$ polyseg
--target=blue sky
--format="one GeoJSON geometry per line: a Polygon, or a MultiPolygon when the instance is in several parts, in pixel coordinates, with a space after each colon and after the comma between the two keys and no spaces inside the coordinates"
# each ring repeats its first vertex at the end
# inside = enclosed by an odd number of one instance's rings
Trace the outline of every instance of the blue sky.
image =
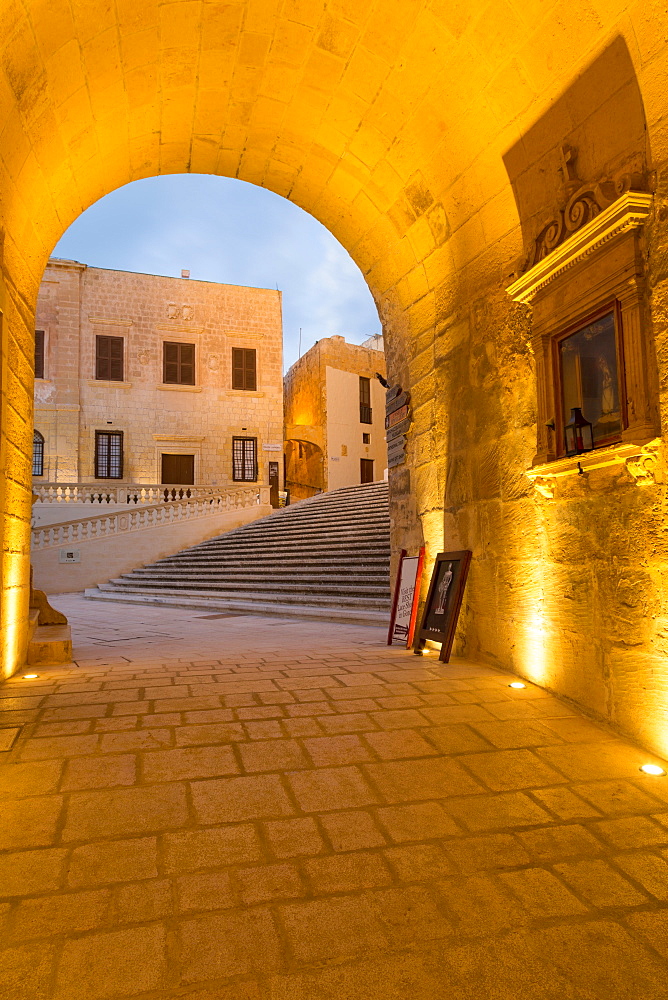
{"type": "Polygon", "coordinates": [[[297,358],[299,331],[302,327],[302,353],[322,337],[341,333],[349,342],[358,343],[381,330],[375,306],[359,269],[339,243],[318,221],[290,202],[262,188],[229,178],[185,174],[162,176],[134,182],[106,196],[83,213],[63,235],[52,255],[77,260],[92,266],[175,276],[189,268],[193,279],[280,289],[283,294],[284,360],[286,370],[297,358]]]}

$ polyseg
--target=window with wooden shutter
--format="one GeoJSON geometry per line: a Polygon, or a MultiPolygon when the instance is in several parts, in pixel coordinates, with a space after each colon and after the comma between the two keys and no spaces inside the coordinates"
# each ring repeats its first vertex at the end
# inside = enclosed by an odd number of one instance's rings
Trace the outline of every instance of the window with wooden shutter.
{"type": "Polygon", "coordinates": [[[44,378],[45,360],[45,334],[43,330],[35,330],[35,378],[44,378]]]}
{"type": "Polygon", "coordinates": [[[102,336],[98,335],[96,339],[96,372],[95,376],[96,380],[115,381],[123,381],[123,337],[102,336]]]}
{"type": "Polygon", "coordinates": [[[257,374],[256,351],[255,349],[232,348],[232,388],[241,390],[254,391],[257,389],[257,374]]]}
{"type": "Polygon", "coordinates": [[[233,481],[256,481],[258,476],[257,463],[257,438],[249,438],[233,437],[233,481]]]}
{"type": "Polygon", "coordinates": [[[195,385],[195,345],[191,344],[171,342],[163,342],[163,380],[165,384],[172,384],[195,385]]]}
{"type": "Polygon", "coordinates": [[[360,423],[372,424],[371,394],[369,378],[359,376],[360,423]]]}
{"type": "Polygon", "coordinates": [[[95,431],[95,478],[123,479],[123,432],[119,431],[113,432],[95,431]]]}

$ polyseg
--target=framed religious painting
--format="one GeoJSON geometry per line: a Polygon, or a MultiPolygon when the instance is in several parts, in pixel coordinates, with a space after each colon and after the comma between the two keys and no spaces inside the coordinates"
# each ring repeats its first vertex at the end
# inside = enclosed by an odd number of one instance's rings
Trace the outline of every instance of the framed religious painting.
{"type": "Polygon", "coordinates": [[[421,654],[428,639],[442,644],[439,659],[443,662],[449,661],[472,554],[470,550],[461,550],[456,552],[440,553],[436,557],[429,589],[423,612],[421,624],[416,633],[414,648],[415,654],[421,654]]]}

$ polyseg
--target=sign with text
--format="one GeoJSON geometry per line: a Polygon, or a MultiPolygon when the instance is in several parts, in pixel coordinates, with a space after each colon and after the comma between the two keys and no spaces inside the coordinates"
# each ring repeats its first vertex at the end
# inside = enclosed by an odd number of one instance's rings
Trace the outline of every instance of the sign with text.
{"type": "Polygon", "coordinates": [[[414,557],[407,557],[403,549],[400,559],[387,643],[400,642],[408,648],[412,642],[415,624],[424,556],[424,548],[422,548],[419,555],[414,557]]]}
{"type": "Polygon", "coordinates": [[[388,448],[388,468],[393,468],[405,462],[405,450],[406,440],[405,435],[409,428],[411,422],[410,405],[410,393],[404,391],[400,385],[396,385],[387,390],[386,397],[386,414],[385,418],[386,440],[388,448]]]}

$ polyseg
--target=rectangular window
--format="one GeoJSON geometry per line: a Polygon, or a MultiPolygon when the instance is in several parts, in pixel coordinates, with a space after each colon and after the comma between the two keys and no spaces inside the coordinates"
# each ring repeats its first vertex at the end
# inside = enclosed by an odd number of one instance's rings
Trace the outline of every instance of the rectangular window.
{"type": "Polygon", "coordinates": [[[362,434],[363,444],[370,444],[370,434],[368,433],[364,433],[362,434]]]}
{"type": "Polygon", "coordinates": [[[123,432],[117,432],[95,431],[95,478],[121,479],[123,475],[123,432]]]}
{"type": "Polygon", "coordinates": [[[257,480],[257,442],[256,438],[249,438],[233,437],[233,480],[253,482],[257,480]]]}
{"type": "Polygon", "coordinates": [[[97,335],[96,340],[96,361],[95,376],[96,380],[115,381],[123,381],[123,337],[101,336],[97,335]]]}
{"type": "Polygon", "coordinates": [[[623,402],[620,386],[616,325],[614,311],[610,311],[556,341],[558,363],[557,370],[561,404],[560,433],[571,416],[572,409],[578,407],[586,420],[592,424],[594,445],[598,447],[619,440],[623,426],[623,402]]]}
{"type": "Polygon", "coordinates": [[[43,330],[35,330],[35,378],[44,378],[45,363],[45,334],[43,330]]]}
{"type": "Polygon", "coordinates": [[[43,476],[44,472],[44,439],[40,432],[35,429],[33,439],[33,451],[32,472],[33,476],[43,476]]]}
{"type": "Polygon", "coordinates": [[[256,349],[250,349],[232,348],[232,389],[255,391],[257,388],[256,359],[256,349]]]}
{"type": "Polygon", "coordinates": [[[360,460],[361,466],[360,472],[361,476],[360,480],[361,484],[372,483],[374,482],[374,471],[373,473],[374,460],[362,459],[360,460]]]}
{"type": "Polygon", "coordinates": [[[164,342],[163,347],[163,380],[165,384],[172,384],[195,385],[195,344],[164,342]]]}
{"type": "Polygon", "coordinates": [[[360,422],[369,424],[372,423],[371,394],[369,378],[360,376],[359,381],[360,422]]]}

